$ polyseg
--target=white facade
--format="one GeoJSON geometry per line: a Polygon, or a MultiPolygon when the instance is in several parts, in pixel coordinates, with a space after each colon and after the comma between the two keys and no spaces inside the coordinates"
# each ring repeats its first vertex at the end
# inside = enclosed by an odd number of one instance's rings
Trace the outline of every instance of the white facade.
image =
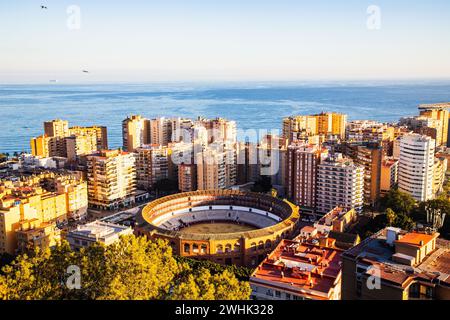
{"type": "Polygon", "coordinates": [[[86,224],[77,226],[77,229],[68,232],[67,236],[67,240],[73,249],[77,250],[84,247],[87,247],[97,242],[101,243],[107,246],[118,241],[121,236],[133,234],[133,229],[129,227],[97,220],[86,224]]]}
{"type": "Polygon", "coordinates": [[[435,140],[430,137],[418,134],[410,134],[403,137],[400,142],[399,164],[398,171],[398,182],[399,190],[409,194],[415,199],[419,201],[426,201],[433,198],[433,172],[435,145],[435,140]]]}
{"type": "Polygon", "coordinates": [[[337,206],[340,206],[349,209],[354,208],[356,212],[361,213],[363,205],[364,173],[364,167],[354,164],[351,159],[343,158],[341,154],[336,154],[329,157],[318,166],[317,183],[317,197],[316,212],[325,214],[337,206]]]}

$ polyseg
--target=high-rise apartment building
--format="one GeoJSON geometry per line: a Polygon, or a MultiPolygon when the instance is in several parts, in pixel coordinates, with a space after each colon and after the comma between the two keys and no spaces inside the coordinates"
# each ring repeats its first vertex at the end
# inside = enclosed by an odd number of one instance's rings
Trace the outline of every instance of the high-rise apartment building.
{"type": "Polygon", "coordinates": [[[186,192],[193,191],[197,190],[197,166],[194,164],[181,164],[179,165],[178,166],[178,183],[180,192],[186,192]]]}
{"type": "Polygon", "coordinates": [[[282,132],[284,137],[289,141],[296,140],[296,136],[300,133],[302,133],[308,136],[311,135],[316,135],[318,131],[317,126],[317,121],[316,117],[312,116],[303,115],[301,116],[293,116],[285,118],[283,120],[282,132]]]}
{"type": "Polygon", "coordinates": [[[444,157],[437,158],[437,156],[434,161],[433,172],[433,195],[437,195],[438,193],[442,192],[444,183],[446,178],[446,174],[448,165],[447,159],[444,157]]]}
{"type": "Polygon", "coordinates": [[[148,119],[144,118],[139,115],[133,115],[128,117],[122,121],[122,128],[123,148],[125,151],[132,152],[137,148],[145,144],[150,144],[150,122],[148,119]]]}
{"type": "Polygon", "coordinates": [[[258,147],[256,143],[248,142],[239,142],[236,144],[237,162],[237,184],[241,185],[250,182],[254,182],[258,180],[260,176],[260,169],[258,163],[258,147]]]}
{"type": "Polygon", "coordinates": [[[135,202],[136,182],[135,157],[133,153],[122,152],[118,150],[103,150],[95,154],[87,156],[87,167],[88,189],[89,205],[106,209],[115,209],[122,205],[126,206],[135,202]]]}
{"type": "Polygon", "coordinates": [[[437,133],[436,142],[436,146],[442,146],[440,145],[446,146],[448,137],[449,117],[449,113],[448,108],[450,108],[450,103],[439,103],[437,104],[423,104],[419,106],[420,115],[429,118],[437,120],[439,123],[439,125],[436,125],[437,133]]]}
{"type": "Polygon", "coordinates": [[[66,146],[66,153],[68,161],[74,161],[78,159],[78,156],[85,155],[92,153],[97,151],[97,139],[96,135],[73,135],[65,138],[66,146]]]}
{"type": "Polygon", "coordinates": [[[65,137],[69,135],[69,130],[68,121],[64,120],[56,119],[55,120],[47,121],[44,122],[44,134],[48,136],[49,137],[65,137]]]}
{"type": "Polygon", "coordinates": [[[236,143],[236,122],[221,118],[207,119],[199,117],[195,123],[205,127],[208,133],[208,143],[218,142],[231,143],[236,143]]]}
{"type": "Polygon", "coordinates": [[[69,134],[73,136],[73,135],[77,136],[81,135],[88,136],[95,136],[96,138],[96,143],[97,149],[98,151],[103,150],[107,150],[108,148],[107,127],[103,126],[93,126],[87,127],[75,126],[69,128],[69,134]]]}
{"type": "Polygon", "coordinates": [[[345,138],[345,134],[347,118],[347,114],[333,113],[328,112],[328,113],[323,112],[319,114],[300,116],[294,116],[283,119],[283,136],[290,141],[296,140],[296,136],[300,133],[308,135],[326,135],[324,136],[332,135],[337,136],[342,139],[345,138]]]}
{"type": "Polygon", "coordinates": [[[68,121],[58,119],[44,122],[44,130],[45,134],[31,139],[30,144],[33,155],[43,158],[52,157],[64,157],[71,161],[77,160],[79,156],[89,154],[98,150],[107,149],[108,144],[107,137],[107,128],[103,126],[79,127],[81,126],[72,127],[68,128],[68,121]]]}
{"type": "Polygon", "coordinates": [[[269,177],[273,186],[281,186],[285,184],[286,176],[286,162],[287,140],[286,138],[271,134],[266,134],[257,146],[257,166],[258,168],[256,180],[263,176],[269,177]]]}
{"type": "Polygon", "coordinates": [[[225,177],[226,173],[225,168],[225,157],[223,153],[218,153],[214,150],[210,149],[207,149],[203,151],[196,154],[197,176],[197,182],[198,190],[205,190],[214,189],[225,188],[225,177]]]}
{"type": "Polygon", "coordinates": [[[143,145],[143,146],[135,149],[136,157],[136,167],[137,187],[141,189],[150,190],[157,181],[169,178],[169,159],[170,153],[167,146],[155,145],[143,145]]]}
{"type": "Polygon", "coordinates": [[[167,118],[162,117],[149,120],[149,128],[150,132],[149,143],[153,145],[160,145],[167,146],[171,142],[172,136],[172,121],[167,118]]]}
{"type": "Polygon", "coordinates": [[[47,135],[42,135],[31,139],[30,142],[31,147],[32,155],[44,158],[50,157],[50,148],[49,150],[50,145],[49,142],[51,138],[46,136],[47,135]]]}
{"type": "Polygon", "coordinates": [[[350,142],[376,142],[380,143],[383,141],[393,141],[395,134],[396,129],[393,125],[371,121],[353,121],[347,124],[346,133],[346,140],[350,142]]]}
{"type": "Polygon", "coordinates": [[[364,167],[364,203],[368,205],[374,205],[380,196],[380,190],[381,170],[383,155],[383,151],[381,145],[377,142],[364,142],[362,143],[359,142],[355,143],[343,143],[344,154],[354,160],[354,163],[363,167],[364,167]]]}
{"type": "Polygon", "coordinates": [[[219,189],[223,189],[236,184],[236,153],[234,148],[230,148],[225,145],[217,144],[213,144],[209,147],[204,149],[196,154],[197,176],[197,184],[198,190],[219,189]]]}
{"type": "Polygon", "coordinates": [[[397,183],[398,177],[398,160],[394,158],[384,158],[382,162],[381,168],[380,189],[380,194],[383,195],[387,193],[393,188],[394,188],[397,183]]]}
{"type": "Polygon", "coordinates": [[[433,190],[433,173],[435,146],[435,141],[431,137],[417,134],[409,134],[401,138],[400,143],[398,173],[398,184],[399,190],[409,194],[418,201],[426,201],[434,197],[433,190]]]}
{"type": "Polygon", "coordinates": [[[171,141],[174,143],[182,142],[187,143],[191,143],[192,141],[193,134],[192,130],[193,122],[191,119],[179,118],[174,118],[172,119],[171,120],[171,124],[172,136],[171,141]]]}
{"type": "Polygon", "coordinates": [[[285,191],[287,197],[293,201],[297,205],[314,210],[316,206],[316,180],[318,167],[322,160],[327,156],[328,152],[327,150],[317,145],[308,145],[300,143],[293,143],[287,147],[286,158],[285,191]]]}
{"type": "Polygon", "coordinates": [[[318,166],[317,183],[317,199],[316,212],[324,214],[338,206],[348,209],[354,208],[357,213],[362,212],[363,202],[364,180],[364,168],[354,163],[351,159],[342,157],[342,154],[332,154],[318,166]]]}
{"type": "Polygon", "coordinates": [[[345,136],[345,131],[347,119],[347,115],[346,114],[323,112],[322,113],[314,115],[317,120],[317,134],[329,135],[329,134],[337,136],[343,139],[345,136]]]}

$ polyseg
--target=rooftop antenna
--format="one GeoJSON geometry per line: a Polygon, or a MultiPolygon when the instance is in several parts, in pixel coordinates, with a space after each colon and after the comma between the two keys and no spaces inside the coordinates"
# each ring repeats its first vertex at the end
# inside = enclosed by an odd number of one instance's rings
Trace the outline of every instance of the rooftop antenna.
{"type": "Polygon", "coordinates": [[[441,209],[433,208],[429,207],[428,205],[425,209],[427,216],[427,223],[431,224],[433,230],[435,231],[443,227],[446,215],[446,213],[443,213],[441,209]]]}

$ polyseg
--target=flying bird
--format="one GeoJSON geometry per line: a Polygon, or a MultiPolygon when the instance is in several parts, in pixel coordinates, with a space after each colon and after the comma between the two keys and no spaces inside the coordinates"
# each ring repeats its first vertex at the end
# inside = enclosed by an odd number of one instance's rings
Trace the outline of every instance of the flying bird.
{"type": "Polygon", "coordinates": [[[82,70],[83,73],[89,73],[89,71],[87,70],[82,70]]]}
{"type": "Polygon", "coordinates": [[[43,5],[41,5],[41,9],[47,9],[47,7],[43,5]]]}

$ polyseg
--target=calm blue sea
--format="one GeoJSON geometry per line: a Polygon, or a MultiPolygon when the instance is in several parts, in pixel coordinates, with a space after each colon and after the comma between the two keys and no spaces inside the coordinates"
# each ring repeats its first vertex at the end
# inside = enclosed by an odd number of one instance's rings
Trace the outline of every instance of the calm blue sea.
{"type": "Polygon", "coordinates": [[[110,147],[115,148],[121,146],[121,122],[127,115],[138,113],[148,117],[166,116],[205,117],[221,116],[237,121],[238,127],[244,129],[280,129],[282,117],[294,114],[306,114],[324,111],[333,111],[347,113],[350,120],[361,119],[370,119],[382,121],[395,121],[404,116],[417,114],[417,104],[450,101],[450,82],[396,83],[278,83],[216,84],[212,85],[198,84],[104,84],[78,85],[55,84],[43,85],[0,85],[0,113],[1,117],[0,142],[0,152],[9,152],[29,150],[29,139],[43,133],[43,121],[58,118],[69,120],[70,125],[104,125],[108,127],[110,147]]]}

